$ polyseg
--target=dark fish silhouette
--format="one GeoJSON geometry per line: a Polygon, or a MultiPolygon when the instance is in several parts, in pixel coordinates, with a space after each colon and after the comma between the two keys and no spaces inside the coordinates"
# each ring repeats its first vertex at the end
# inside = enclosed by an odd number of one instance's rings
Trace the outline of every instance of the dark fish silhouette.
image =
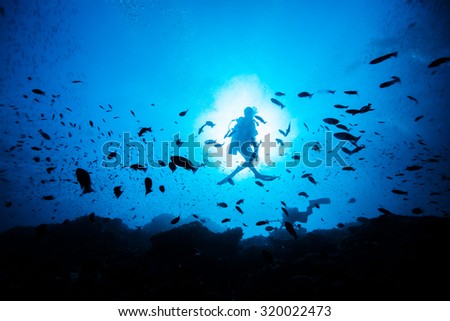
{"type": "Polygon", "coordinates": [[[283,92],[276,92],[275,95],[279,97],[284,96],[285,96],[285,93],[283,92]]]}
{"type": "Polygon", "coordinates": [[[262,187],[265,185],[263,183],[259,181],[255,181],[255,184],[262,187]]]}
{"type": "Polygon", "coordinates": [[[350,198],[348,201],[349,204],[352,204],[356,202],[356,199],[354,198],[350,198]]]}
{"type": "Polygon", "coordinates": [[[222,220],[221,223],[225,223],[230,222],[230,219],[228,218],[226,218],[222,220]]]}
{"type": "Polygon", "coordinates": [[[278,100],[274,98],[271,98],[271,102],[278,106],[282,109],[285,108],[285,105],[278,100]]]}
{"type": "Polygon", "coordinates": [[[314,94],[307,92],[300,92],[298,95],[299,98],[306,98],[306,97],[311,99],[314,94]]]}
{"type": "Polygon", "coordinates": [[[361,137],[362,136],[356,137],[346,132],[338,132],[340,133],[335,133],[334,136],[335,137],[340,140],[344,140],[349,141],[355,144],[356,144],[361,137]]]}
{"type": "Polygon", "coordinates": [[[391,86],[396,83],[400,83],[400,78],[396,76],[394,76],[390,77],[394,80],[384,82],[379,85],[380,88],[386,88],[391,86]]]}
{"type": "Polygon", "coordinates": [[[356,171],[354,170],[356,169],[351,166],[346,166],[342,168],[342,170],[347,171],[356,171]]]}
{"type": "Polygon", "coordinates": [[[241,214],[244,214],[243,210],[238,206],[235,206],[236,210],[241,214]]]}
{"type": "Polygon", "coordinates": [[[422,166],[416,165],[411,165],[413,166],[408,166],[407,165],[406,170],[411,171],[419,170],[422,169],[422,166]]]}
{"type": "Polygon", "coordinates": [[[260,226],[268,224],[270,222],[267,220],[262,220],[264,221],[259,221],[255,224],[258,226],[260,226]]]}
{"type": "Polygon", "coordinates": [[[338,223],[337,226],[339,228],[343,228],[346,226],[342,223],[338,223]]]}
{"type": "Polygon", "coordinates": [[[117,186],[113,189],[114,191],[114,195],[117,197],[115,198],[119,198],[122,195],[123,191],[121,190],[121,186],[117,186]]]}
{"type": "Polygon", "coordinates": [[[296,239],[298,238],[297,234],[295,230],[295,229],[291,223],[286,221],[284,225],[285,225],[285,227],[289,234],[295,238],[296,239]]]}
{"type": "Polygon", "coordinates": [[[340,109],[345,109],[349,107],[350,106],[339,105],[341,104],[335,104],[334,107],[340,109]]]}
{"type": "Polygon", "coordinates": [[[310,196],[305,192],[299,192],[298,195],[301,196],[305,196],[303,197],[307,198],[310,196]]]}
{"type": "Polygon", "coordinates": [[[377,64],[386,60],[392,57],[396,57],[398,56],[398,52],[394,52],[387,54],[380,57],[374,59],[370,61],[370,64],[377,64]]]}
{"type": "Polygon", "coordinates": [[[164,193],[165,191],[165,186],[164,185],[160,185],[159,188],[160,192],[164,193]]]}
{"type": "Polygon", "coordinates": [[[384,214],[387,215],[392,215],[394,214],[390,211],[386,209],[380,207],[379,209],[378,207],[378,211],[379,211],[384,214]]]}
{"type": "Polygon", "coordinates": [[[186,110],[179,113],[180,118],[181,117],[184,117],[187,113],[189,109],[186,110]]]}
{"type": "Polygon", "coordinates": [[[243,203],[244,203],[244,199],[241,199],[237,201],[236,204],[239,205],[243,203]]]}
{"type": "Polygon", "coordinates": [[[172,219],[170,223],[173,224],[177,224],[180,220],[180,215],[178,216],[173,219],[172,219]]]}
{"type": "Polygon", "coordinates": [[[43,196],[42,199],[45,200],[54,200],[54,196],[50,195],[45,195],[47,196],[43,196]]]}
{"type": "Polygon", "coordinates": [[[417,104],[420,102],[415,98],[416,97],[410,96],[409,95],[406,97],[413,101],[417,104]]]}
{"type": "Polygon", "coordinates": [[[287,131],[279,130],[279,132],[285,137],[290,133],[291,127],[291,122],[290,122],[287,129],[285,130],[287,131]]]}
{"type": "Polygon", "coordinates": [[[218,208],[219,207],[226,208],[229,206],[224,202],[221,202],[217,203],[218,208]]]}
{"type": "Polygon", "coordinates": [[[152,128],[150,127],[142,127],[138,133],[139,138],[140,137],[147,132],[152,132],[152,128]]]}
{"type": "Polygon", "coordinates": [[[338,120],[334,118],[324,118],[323,121],[328,124],[335,125],[339,123],[339,120],[338,120]]]}
{"type": "Polygon", "coordinates": [[[283,212],[286,216],[289,216],[287,209],[284,207],[281,208],[283,212]]]}
{"type": "Polygon", "coordinates": [[[180,156],[171,156],[170,158],[172,163],[179,167],[185,168],[187,170],[191,170],[195,175],[195,173],[198,169],[198,167],[193,165],[191,161],[184,157],[180,156]]]}
{"type": "Polygon", "coordinates": [[[315,185],[317,184],[317,183],[313,177],[311,176],[309,176],[307,177],[309,181],[315,185]]]}
{"type": "Polygon", "coordinates": [[[134,164],[130,166],[130,168],[137,171],[137,170],[141,170],[145,172],[147,171],[147,168],[143,166],[142,166],[139,164],[134,164]]]}
{"type": "Polygon", "coordinates": [[[32,92],[39,95],[45,95],[45,92],[39,89],[33,89],[32,92]]]}
{"type": "Polygon", "coordinates": [[[171,161],[168,165],[172,172],[173,173],[176,169],[177,168],[175,164],[172,162],[171,161]]]}
{"type": "Polygon", "coordinates": [[[400,195],[408,195],[408,192],[396,189],[394,189],[390,191],[392,192],[392,193],[400,195]]]}
{"type": "Polygon", "coordinates": [[[39,132],[44,139],[49,140],[51,139],[50,136],[41,130],[39,130],[39,132]]]}
{"type": "Polygon", "coordinates": [[[133,110],[130,110],[131,114],[135,117],[135,114],[133,110]]]}
{"type": "Polygon", "coordinates": [[[202,133],[205,126],[208,126],[212,128],[216,125],[214,123],[210,121],[206,121],[204,125],[201,126],[198,132],[198,134],[201,134],[202,133]]]}
{"type": "Polygon", "coordinates": [[[268,123],[261,117],[257,115],[256,115],[253,117],[260,121],[264,124],[268,123]]]}
{"type": "Polygon", "coordinates": [[[345,125],[341,124],[337,124],[336,127],[340,129],[344,130],[348,132],[349,130],[345,125]]]}
{"type": "Polygon", "coordinates": [[[450,57],[443,57],[439,58],[431,62],[428,66],[428,68],[433,68],[438,66],[444,63],[450,62],[450,57]]]}
{"type": "Polygon", "coordinates": [[[94,191],[91,186],[91,179],[89,174],[86,170],[79,168],[77,168],[76,173],[77,180],[80,185],[83,194],[90,193],[94,191]]]}
{"type": "Polygon", "coordinates": [[[282,146],[284,146],[284,143],[281,139],[277,138],[276,137],[276,142],[282,146]]]}
{"type": "Polygon", "coordinates": [[[145,189],[145,195],[146,195],[152,192],[152,179],[148,177],[146,177],[144,181],[145,189]]]}
{"type": "Polygon", "coordinates": [[[91,127],[94,127],[94,125],[92,121],[93,120],[89,120],[89,123],[91,127]]]}
{"type": "Polygon", "coordinates": [[[73,80],[72,83],[81,83],[84,81],[78,80],[73,80]]]}
{"type": "Polygon", "coordinates": [[[423,214],[423,210],[420,208],[413,208],[412,211],[412,213],[416,215],[423,214]]]}
{"type": "Polygon", "coordinates": [[[352,90],[348,90],[343,92],[346,94],[349,95],[358,95],[358,91],[352,90]]]}
{"type": "Polygon", "coordinates": [[[423,118],[425,116],[421,115],[417,117],[413,120],[416,122],[423,118]]]}

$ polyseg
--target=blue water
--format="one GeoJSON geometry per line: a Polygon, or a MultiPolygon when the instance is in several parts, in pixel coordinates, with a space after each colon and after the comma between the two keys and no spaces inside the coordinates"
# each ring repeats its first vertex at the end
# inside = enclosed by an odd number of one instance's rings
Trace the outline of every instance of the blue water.
{"type": "MultiPolygon", "coordinates": [[[[304,231],[334,228],[340,223],[348,224],[360,217],[377,217],[381,207],[399,215],[449,215],[449,106],[450,62],[431,69],[426,66],[437,58],[450,56],[450,5],[445,1],[96,1],[0,1],[0,40],[2,44],[0,83],[1,142],[0,171],[2,208],[0,222],[2,230],[18,225],[32,225],[61,222],[92,213],[122,220],[131,227],[142,227],[154,221],[152,228],[163,230],[198,219],[215,232],[242,226],[245,237],[270,234],[264,229],[270,225],[288,237],[282,222],[300,223],[304,231]],[[146,172],[133,170],[120,164],[112,169],[101,165],[108,160],[102,149],[113,141],[123,144],[125,133],[130,133],[131,142],[154,142],[155,160],[164,159],[164,142],[172,143],[176,134],[184,142],[191,135],[200,145],[189,158],[204,164],[202,145],[209,138],[227,144],[229,140],[223,138],[232,119],[241,117],[246,106],[257,106],[258,115],[268,122],[258,126],[258,140],[269,134],[273,143],[277,137],[293,144],[281,157],[277,146],[269,152],[273,163],[261,162],[257,167],[263,174],[280,176],[276,180],[257,185],[248,168],[235,177],[235,185],[216,185],[237,166],[238,157],[226,166],[224,157],[210,159],[223,161],[219,166],[201,166],[196,173],[179,168],[173,173],[168,167],[148,167],[146,172]],[[338,119],[366,147],[357,154],[338,153],[354,171],[345,171],[336,160],[311,167],[302,148],[309,142],[320,143],[321,149],[307,153],[312,160],[326,160],[327,147],[334,148],[339,142],[332,134],[344,131],[322,121],[325,117],[338,119]],[[94,192],[82,195],[75,174],[77,167],[90,172],[94,192]],[[353,116],[332,106],[340,104],[357,109],[372,103],[373,111],[353,116]],[[368,64],[372,59],[397,51],[399,55],[377,64],[368,64]],[[295,221],[295,208],[304,213],[310,206],[307,223],[295,221]],[[293,167],[285,167],[296,151],[301,153],[301,162],[293,167]],[[153,180],[153,192],[145,195],[144,180],[147,176],[153,180]],[[386,88],[378,86],[397,75],[402,81],[386,88]],[[208,120],[215,124],[198,135],[198,130],[208,120]],[[152,132],[138,137],[141,127],[152,127],[152,132]],[[113,192],[114,186],[120,186],[123,193],[118,199],[113,192]],[[291,132],[284,138],[278,130],[286,130],[291,121],[291,132]],[[305,91],[313,94],[312,98],[301,98],[296,95],[305,91]],[[270,101],[274,97],[285,105],[283,109],[270,101]],[[315,200],[329,199],[329,204],[314,205],[315,200]],[[269,225],[255,226],[260,220],[270,220],[269,225]],[[242,215],[234,207],[242,199],[242,215]],[[359,95],[346,95],[346,90],[357,90],[359,95]],[[317,184],[311,182],[302,174],[311,174],[317,184]],[[32,89],[41,89],[46,95],[33,94],[32,89]],[[414,164],[422,168],[412,171],[405,169],[414,164]],[[178,215],[181,219],[176,225],[169,222],[178,215]],[[405,191],[407,195],[394,194],[393,189],[405,191]],[[50,140],[44,139],[39,130],[50,135],[50,140]],[[227,203],[227,209],[216,205],[221,202],[227,203]],[[309,197],[299,196],[298,192],[306,192],[309,197]],[[412,213],[419,208],[424,214],[412,213]],[[280,90],[285,96],[274,96],[280,90]],[[283,206],[291,216],[283,214],[283,206]]],[[[132,148],[130,164],[138,162],[137,150],[132,148]]],[[[180,148],[180,156],[189,156],[186,149],[180,148]]],[[[124,147],[116,150],[123,157],[124,147]]],[[[170,148],[165,156],[174,155],[170,148]]]]}

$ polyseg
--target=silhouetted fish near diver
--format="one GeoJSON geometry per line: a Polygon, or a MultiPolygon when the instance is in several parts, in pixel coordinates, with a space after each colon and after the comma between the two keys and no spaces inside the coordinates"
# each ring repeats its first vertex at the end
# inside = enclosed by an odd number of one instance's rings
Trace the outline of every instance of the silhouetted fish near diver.
{"type": "Polygon", "coordinates": [[[186,110],[179,113],[179,116],[182,117],[186,115],[189,109],[186,110]]]}
{"type": "Polygon", "coordinates": [[[178,223],[180,219],[180,215],[178,216],[173,219],[172,219],[170,223],[173,224],[177,224],[178,223]]]}
{"type": "Polygon", "coordinates": [[[145,172],[147,171],[147,168],[143,166],[142,166],[139,164],[134,164],[130,166],[130,168],[137,171],[137,170],[141,170],[145,172]]]}
{"type": "Polygon", "coordinates": [[[32,92],[39,95],[45,95],[45,92],[39,89],[33,89],[32,92]]]}
{"type": "Polygon", "coordinates": [[[285,93],[283,92],[275,92],[275,95],[279,97],[284,96],[285,96],[285,93]]]}
{"type": "Polygon", "coordinates": [[[352,90],[348,90],[343,92],[346,94],[349,95],[358,95],[358,91],[352,90]]]}
{"type": "Polygon", "coordinates": [[[39,130],[39,132],[44,139],[49,140],[51,139],[50,136],[41,130],[39,130]]]}
{"type": "Polygon", "coordinates": [[[338,120],[334,118],[324,118],[323,121],[328,124],[335,125],[339,123],[339,120],[338,120]]]}
{"type": "Polygon", "coordinates": [[[413,101],[417,104],[420,102],[415,98],[416,97],[410,96],[408,95],[407,98],[413,101]]]}
{"type": "Polygon", "coordinates": [[[94,191],[91,186],[91,179],[89,174],[86,170],[79,168],[76,170],[76,174],[77,180],[80,185],[83,194],[94,192],[94,191]]]}
{"type": "MultiPolygon", "coordinates": [[[[171,158],[170,156],[171,162],[170,164],[169,162],[169,167],[171,163],[175,165],[178,167],[181,167],[187,170],[190,170],[195,174],[199,167],[193,165],[191,161],[188,159],[184,157],[180,156],[171,156],[171,158]]],[[[176,168],[172,170],[174,171],[176,168]]]]}
{"type": "Polygon", "coordinates": [[[261,117],[257,115],[254,115],[254,119],[255,118],[264,124],[268,123],[261,117]]]}
{"type": "Polygon", "coordinates": [[[285,223],[285,227],[289,234],[295,238],[296,239],[298,238],[297,234],[295,230],[295,229],[291,223],[286,221],[285,223]]]}
{"type": "Polygon", "coordinates": [[[379,85],[380,88],[386,88],[391,86],[396,83],[400,83],[400,78],[396,76],[394,76],[390,77],[394,80],[384,82],[379,85]]]}
{"type": "Polygon", "coordinates": [[[382,62],[390,58],[394,57],[398,57],[398,52],[393,52],[388,54],[387,54],[374,59],[369,62],[369,64],[377,64],[382,62]]]}
{"type": "Polygon", "coordinates": [[[208,126],[212,128],[216,125],[211,121],[206,121],[204,125],[202,125],[199,129],[198,134],[201,134],[203,131],[205,126],[208,126]]]}
{"type": "Polygon", "coordinates": [[[271,98],[271,102],[278,106],[282,109],[285,108],[285,105],[278,100],[274,98],[271,98]]]}
{"type": "Polygon", "coordinates": [[[438,66],[444,63],[450,62],[450,57],[443,57],[439,58],[435,60],[428,65],[428,68],[433,68],[438,66]]]}

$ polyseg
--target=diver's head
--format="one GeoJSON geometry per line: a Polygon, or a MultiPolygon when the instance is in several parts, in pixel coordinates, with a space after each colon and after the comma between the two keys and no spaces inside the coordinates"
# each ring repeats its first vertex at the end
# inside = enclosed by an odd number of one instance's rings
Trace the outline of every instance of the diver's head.
{"type": "Polygon", "coordinates": [[[244,110],[244,114],[246,118],[252,118],[256,115],[257,111],[256,107],[246,107],[244,110]]]}

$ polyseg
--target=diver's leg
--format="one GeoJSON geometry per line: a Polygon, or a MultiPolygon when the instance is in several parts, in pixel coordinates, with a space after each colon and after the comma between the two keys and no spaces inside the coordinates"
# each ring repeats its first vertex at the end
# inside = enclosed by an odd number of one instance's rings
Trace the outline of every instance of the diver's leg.
{"type": "Polygon", "coordinates": [[[234,181],[232,179],[235,175],[244,169],[245,167],[238,165],[234,171],[222,180],[217,183],[219,185],[221,185],[228,182],[229,183],[232,185],[234,185],[234,181]]]}

